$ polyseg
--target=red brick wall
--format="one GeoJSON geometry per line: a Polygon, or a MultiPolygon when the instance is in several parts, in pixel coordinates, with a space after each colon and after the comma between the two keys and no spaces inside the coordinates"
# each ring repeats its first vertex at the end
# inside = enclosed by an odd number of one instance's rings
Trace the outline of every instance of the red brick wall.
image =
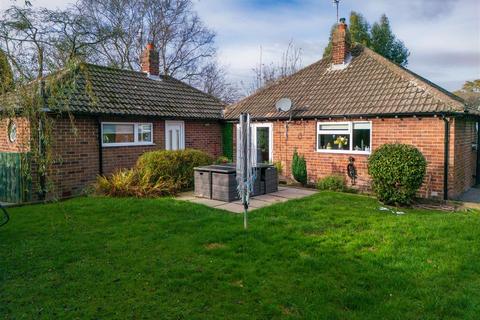
{"type": "Polygon", "coordinates": [[[26,152],[29,150],[30,136],[30,129],[28,119],[18,117],[11,119],[8,118],[0,120],[0,152],[26,152]],[[10,142],[8,135],[8,128],[10,121],[14,121],[17,126],[17,139],[14,143],[10,142]]]}
{"type": "MultiPolygon", "coordinates": [[[[81,193],[93,183],[99,173],[98,128],[96,117],[76,116],[73,127],[68,118],[61,118],[56,120],[53,134],[55,138],[53,142],[53,149],[56,161],[49,176],[51,192],[49,197],[64,197],[81,193]]],[[[110,117],[101,119],[101,121],[134,122],[144,122],[153,123],[153,146],[103,147],[103,174],[109,174],[124,168],[131,168],[135,163],[140,155],[148,151],[164,149],[165,144],[164,131],[165,124],[164,120],[153,120],[146,118],[128,118],[110,117]]],[[[206,151],[215,157],[220,156],[222,151],[221,142],[221,125],[217,122],[185,121],[185,146],[206,151]]]]}
{"type": "MultiPolygon", "coordinates": [[[[285,176],[291,177],[291,161],[295,148],[306,158],[309,181],[314,183],[321,178],[336,173],[345,175],[349,157],[354,156],[358,175],[355,187],[364,190],[371,190],[371,183],[367,167],[368,155],[321,153],[316,151],[316,121],[314,120],[292,121],[288,127],[288,139],[286,135],[285,121],[273,121],[274,132],[273,161],[282,163],[285,176]]],[[[423,153],[428,163],[425,181],[419,192],[419,197],[443,198],[444,148],[444,121],[440,118],[428,117],[430,118],[396,118],[372,119],[372,144],[373,150],[386,143],[402,143],[414,145],[423,153]]],[[[475,164],[476,158],[471,151],[471,146],[473,131],[472,123],[464,120],[451,120],[450,131],[449,190],[449,197],[454,198],[474,184],[472,176],[475,172],[475,164]]],[[[350,119],[347,121],[362,121],[359,119],[350,119]]],[[[236,140],[234,131],[234,145],[236,140]]]]}
{"type": "Polygon", "coordinates": [[[55,162],[49,175],[48,180],[49,184],[48,187],[50,197],[65,197],[80,194],[90,185],[94,182],[99,172],[97,126],[95,120],[89,117],[82,117],[78,116],[73,123],[67,118],[62,118],[56,119],[53,128],[53,137],[52,146],[55,162]]]}
{"type": "Polygon", "coordinates": [[[216,122],[207,122],[189,121],[185,121],[185,144],[186,148],[191,148],[203,150],[210,154],[216,158],[223,154],[222,139],[222,128],[220,123],[216,122]]]}
{"type": "Polygon", "coordinates": [[[467,190],[475,183],[477,152],[476,150],[472,150],[472,144],[477,143],[476,121],[472,119],[461,118],[457,118],[452,125],[454,136],[452,142],[454,150],[453,156],[449,157],[453,163],[453,174],[451,174],[452,184],[450,185],[449,192],[451,197],[455,197],[467,190]]]}
{"type": "MultiPolygon", "coordinates": [[[[158,120],[138,119],[137,122],[153,122],[154,146],[107,147],[103,148],[104,152],[104,173],[109,174],[114,172],[119,169],[132,167],[136,162],[139,156],[145,152],[155,150],[161,150],[165,149],[165,120],[158,120]]],[[[202,150],[210,154],[216,158],[222,154],[221,135],[221,125],[217,122],[185,121],[185,147],[202,150]]],[[[108,121],[126,121],[118,118],[109,118],[108,121]]]]}

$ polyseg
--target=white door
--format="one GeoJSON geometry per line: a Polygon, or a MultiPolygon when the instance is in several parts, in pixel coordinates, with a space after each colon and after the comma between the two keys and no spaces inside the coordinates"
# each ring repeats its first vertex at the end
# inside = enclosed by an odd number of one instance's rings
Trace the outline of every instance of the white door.
{"type": "Polygon", "coordinates": [[[256,150],[256,163],[273,163],[273,128],[272,123],[253,123],[252,126],[252,141],[254,146],[254,150],[256,150]]]}
{"type": "Polygon", "coordinates": [[[183,150],[185,147],[185,142],[184,121],[165,121],[165,150],[183,150]]]}

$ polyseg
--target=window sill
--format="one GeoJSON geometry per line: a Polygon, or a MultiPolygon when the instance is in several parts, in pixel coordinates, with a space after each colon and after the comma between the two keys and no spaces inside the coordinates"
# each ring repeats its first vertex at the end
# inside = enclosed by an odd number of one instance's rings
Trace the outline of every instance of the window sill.
{"type": "Polygon", "coordinates": [[[334,154],[345,154],[364,155],[371,155],[371,151],[356,151],[344,150],[326,149],[317,149],[316,151],[317,153],[334,154]]]}
{"type": "Polygon", "coordinates": [[[153,143],[117,143],[113,144],[102,144],[102,148],[122,147],[135,147],[150,146],[154,146],[157,144],[153,143]]]}

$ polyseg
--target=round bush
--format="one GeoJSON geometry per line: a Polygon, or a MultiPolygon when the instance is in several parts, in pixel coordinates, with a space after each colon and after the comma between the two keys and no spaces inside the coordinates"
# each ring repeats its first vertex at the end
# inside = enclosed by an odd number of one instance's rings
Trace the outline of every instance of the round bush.
{"type": "Polygon", "coordinates": [[[377,195],[379,200],[387,204],[406,205],[411,203],[422,183],[426,172],[426,160],[422,153],[414,146],[402,144],[385,144],[373,152],[369,159],[368,166],[368,171],[373,181],[373,188],[377,195]]]}

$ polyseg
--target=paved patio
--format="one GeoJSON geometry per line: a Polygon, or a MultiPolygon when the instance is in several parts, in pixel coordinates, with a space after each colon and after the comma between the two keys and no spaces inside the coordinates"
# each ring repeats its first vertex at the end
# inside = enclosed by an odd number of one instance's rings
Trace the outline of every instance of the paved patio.
{"type": "MultiPolygon", "coordinates": [[[[250,202],[250,211],[277,203],[284,202],[289,200],[303,198],[314,194],[318,191],[311,189],[292,187],[279,186],[279,190],[277,192],[253,197],[250,202]]],[[[194,196],[193,192],[181,193],[177,198],[179,200],[187,201],[204,205],[218,209],[222,209],[230,212],[239,213],[243,212],[243,206],[241,201],[229,202],[231,203],[221,201],[203,198],[198,198],[194,196]]]]}
{"type": "Polygon", "coordinates": [[[471,188],[466,192],[459,197],[459,200],[463,202],[478,203],[480,203],[480,188],[476,187],[472,188],[471,188]]]}

